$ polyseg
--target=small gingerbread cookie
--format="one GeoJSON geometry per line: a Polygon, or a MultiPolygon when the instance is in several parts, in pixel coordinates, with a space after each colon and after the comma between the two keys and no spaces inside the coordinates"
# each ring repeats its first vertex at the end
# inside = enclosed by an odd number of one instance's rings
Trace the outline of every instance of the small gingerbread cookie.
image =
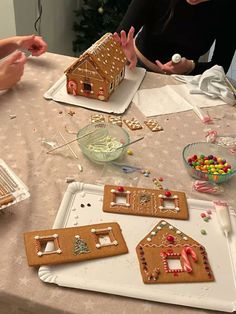
{"type": "Polygon", "coordinates": [[[157,189],[153,189],[133,187],[128,187],[109,185],[105,185],[104,190],[103,207],[103,211],[106,212],[135,215],[177,219],[187,220],[189,217],[188,207],[185,193],[183,192],[157,189]]]}
{"type": "Polygon", "coordinates": [[[132,119],[123,119],[124,123],[126,124],[129,129],[134,130],[142,129],[142,126],[140,122],[135,118],[130,118],[132,119]]]}
{"type": "Polygon", "coordinates": [[[202,245],[185,234],[181,231],[162,219],[137,246],[136,251],[139,261],[140,269],[144,284],[172,283],[206,282],[210,281],[214,281],[214,276],[209,263],[206,250],[202,245]]]}
{"type": "Polygon", "coordinates": [[[117,125],[121,127],[122,127],[122,117],[120,116],[113,116],[109,115],[108,118],[108,122],[112,124],[117,125]]]}
{"type": "Polygon", "coordinates": [[[123,238],[119,224],[111,222],[113,223],[106,223],[69,228],[45,230],[29,232],[24,234],[24,239],[26,252],[29,266],[35,266],[76,262],[118,255],[127,253],[128,251],[124,238],[123,238]]]}
{"type": "Polygon", "coordinates": [[[103,114],[92,114],[90,118],[90,122],[93,123],[98,123],[105,122],[105,118],[103,114]]]}
{"type": "Polygon", "coordinates": [[[163,130],[163,127],[159,124],[157,120],[153,119],[147,119],[149,120],[145,120],[144,123],[152,132],[155,132],[163,130]]]}

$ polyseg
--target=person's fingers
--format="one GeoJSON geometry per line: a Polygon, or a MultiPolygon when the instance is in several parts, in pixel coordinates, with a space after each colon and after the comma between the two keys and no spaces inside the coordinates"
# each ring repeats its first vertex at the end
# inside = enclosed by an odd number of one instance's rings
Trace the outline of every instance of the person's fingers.
{"type": "Polygon", "coordinates": [[[127,39],[128,41],[133,40],[135,29],[132,25],[128,33],[127,39]]]}
{"type": "Polygon", "coordinates": [[[114,40],[118,42],[119,43],[121,43],[120,37],[119,36],[117,32],[116,31],[113,35],[114,40]]]}
{"type": "Polygon", "coordinates": [[[21,59],[24,54],[20,51],[16,51],[14,52],[8,56],[5,60],[6,63],[10,65],[11,64],[15,63],[19,60],[21,59]]]}
{"type": "Polygon", "coordinates": [[[126,33],[123,29],[120,34],[121,34],[121,44],[123,47],[126,46],[127,41],[126,34],[126,33]]]}

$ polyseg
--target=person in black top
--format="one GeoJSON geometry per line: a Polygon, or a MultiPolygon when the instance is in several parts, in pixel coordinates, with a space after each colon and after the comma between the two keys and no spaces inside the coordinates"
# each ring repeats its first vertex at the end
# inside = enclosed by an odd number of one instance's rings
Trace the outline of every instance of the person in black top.
{"type": "Polygon", "coordinates": [[[115,34],[116,39],[120,41],[130,65],[131,69],[135,67],[138,60],[147,69],[154,72],[169,74],[200,74],[214,65],[221,65],[226,73],[230,66],[236,47],[236,41],[233,32],[235,28],[234,21],[236,10],[236,0],[133,0],[115,34]],[[198,62],[199,58],[208,52],[215,40],[215,47],[211,61],[207,62],[198,62]],[[172,62],[172,56],[177,53],[182,57],[179,63],[172,62]],[[228,35],[232,32],[232,36],[228,35]]]}

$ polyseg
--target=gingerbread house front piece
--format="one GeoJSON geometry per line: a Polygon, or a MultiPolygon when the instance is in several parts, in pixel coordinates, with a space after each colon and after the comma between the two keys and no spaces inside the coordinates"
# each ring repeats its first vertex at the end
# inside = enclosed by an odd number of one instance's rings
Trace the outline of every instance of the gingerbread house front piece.
{"type": "Polygon", "coordinates": [[[107,101],[112,93],[121,82],[124,79],[125,71],[126,58],[120,44],[116,41],[111,33],[107,33],[96,42],[79,57],[65,72],[67,79],[67,92],[75,96],[79,95],[104,101],[107,101]]]}
{"type": "Polygon", "coordinates": [[[136,251],[138,256],[143,282],[147,284],[170,283],[206,282],[210,281],[214,281],[214,276],[209,263],[206,250],[202,245],[181,231],[162,219],[145,238],[140,242],[136,248],[136,251]]]}

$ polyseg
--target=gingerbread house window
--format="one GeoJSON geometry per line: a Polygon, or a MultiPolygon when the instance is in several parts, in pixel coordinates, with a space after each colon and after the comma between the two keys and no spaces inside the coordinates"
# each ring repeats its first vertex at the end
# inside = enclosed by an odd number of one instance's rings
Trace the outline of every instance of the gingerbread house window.
{"type": "Polygon", "coordinates": [[[97,249],[108,246],[116,246],[118,245],[118,241],[115,238],[112,229],[112,227],[107,227],[109,228],[99,229],[91,229],[91,231],[93,234],[95,238],[95,243],[97,249]]]}
{"type": "Polygon", "coordinates": [[[112,196],[112,200],[110,205],[113,206],[123,206],[130,207],[130,191],[121,190],[121,191],[113,189],[111,190],[112,196]]]}
{"type": "Polygon", "coordinates": [[[169,210],[177,212],[180,210],[179,205],[179,199],[177,195],[169,196],[168,197],[164,195],[160,194],[159,197],[158,195],[160,204],[159,209],[162,211],[169,210]]]}
{"type": "Polygon", "coordinates": [[[164,252],[160,254],[163,262],[164,269],[166,273],[174,273],[183,272],[183,270],[180,259],[181,255],[182,254],[170,252],[164,252]]]}
{"type": "Polygon", "coordinates": [[[91,92],[92,89],[91,84],[87,83],[83,83],[84,90],[87,92],[91,92]]]}
{"type": "Polygon", "coordinates": [[[39,257],[44,255],[55,254],[61,254],[62,252],[61,248],[60,247],[58,238],[58,234],[52,234],[54,235],[44,236],[35,236],[34,238],[35,240],[36,252],[39,257]]]}

